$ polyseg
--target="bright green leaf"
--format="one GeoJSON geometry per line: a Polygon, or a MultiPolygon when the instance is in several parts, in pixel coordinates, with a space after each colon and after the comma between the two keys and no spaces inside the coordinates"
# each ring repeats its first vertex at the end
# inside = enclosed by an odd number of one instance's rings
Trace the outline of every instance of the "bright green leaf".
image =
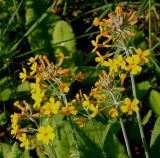
{"type": "Polygon", "coordinates": [[[24,82],[17,87],[17,91],[19,92],[23,92],[28,91],[30,90],[30,86],[29,82],[25,81],[27,82],[24,82]]]}
{"type": "Polygon", "coordinates": [[[67,50],[69,50],[72,54],[75,50],[75,44],[76,46],[75,37],[73,31],[70,25],[65,21],[61,20],[62,21],[58,21],[55,26],[53,34],[53,42],[54,44],[59,43],[58,46],[67,48],[67,50]]]}
{"type": "Polygon", "coordinates": [[[151,152],[151,157],[154,158],[159,158],[160,154],[160,118],[159,116],[155,123],[151,136],[150,146],[151,152]]]}
{"type": "Polygon", "coordinates": [[[144,81],[142,82],[141,82],[136,85],[137,89],[137,95],[139,99],[142,99],[145,95],[151,86],[150,85],[149,81],[144,81]]]}
{"type": "Polygon", "coordinates": [[[146,125],[149,121],[149,120],[152,115],[152,110],[149,110],[148,112],[144,117],[142,121],[142,125],[146,125]]]}
{"type": "Polygon", "coordinates": [[[0,101],[7,101],[10,97],[12,92],[11,89],[7,88],[3,90],[0,94],[0,101]]]}
{"type": "Polygon", "coordinates": [[[151,104],[149,104],[153,111],[158,115],[160,115],[160,99],[159,101],[160,97],[160,93],[155,90],[153,90],[150,92],[149,99],[149,103],[151,104]]]}
{"type": "Polygon", "coordinates": [[[7,114],[8,113],[4,112],[0,114],[0,125],[2,125],[6,124],[8,120],[7,114]]]}

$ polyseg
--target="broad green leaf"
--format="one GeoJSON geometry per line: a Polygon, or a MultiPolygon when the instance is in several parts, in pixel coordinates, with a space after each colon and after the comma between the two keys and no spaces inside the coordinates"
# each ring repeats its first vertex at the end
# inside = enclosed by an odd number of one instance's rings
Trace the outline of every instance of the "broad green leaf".
{"type": "Polygon", "coordinates": [[[107,135],[105,139],[103,148],[105,149],[105,153],[106,152],[108,157],[111,158],[128,158],[128,157],[125,150],[124,146],[121,144],[116,135],[114,124],[110,127],[109,131],[107,131],[107,135]]]}
{"type": "Polygon", "coordinates": [[[0,125],[2,125],[6,124],[8,120],[7,114],[8,113],[4,112],[0,114],[0,125]]]}
{"type": "Polygon", "coordinates": [[[149,82],[150,81],[144,81],[142,82],[141,82],[136,85],[137,89],[137,95],[139,99],[142,99],[144,97],[151,86],[149,82]]]}
{"type": "Polygon", "coordinates": [[[59,158],[70,157],[75,158],[79,158],[80,154],[78,147],[78,145],[75,139],[74,138],[72,129],[69,123],[67,122],[66,121],[63,127],[62,125],[62,127],[58,129],[58,137],[59,137],[55,145],[57,156],[59,158]]]}
{"type": "Polygon", "coordinates": [[[53,42],[54,44],[59,43],[58,46],[67,48],[67,50],[68,50],[72,53],[76,52],[75,51],[75,46],[76,42],[75,41],[75,37],[71,26],[66,21],[60,20],[62,21],[58,21],[55,26],[53,34],[53,42]]]}
{"type": "Polygon", "coordinates": [[[158,117],[155,123],[151,136],[150,146],[151,154],[151,158],[159,158],[160,154],[160,117],[158,117]]]}
{"type": "Polygon", "coordinates": [[[149,120],[152,115],[152,110],[149,110],[148,112],[144,117],[142,121],[142,125],[146,125],[149,121],[149,120]]]}
{"type": "Polygon", "coordinates": [[[19,149],[18,143],[16,142],[15,142],[12,147],[10,152],[4,157],[7,158],[16,158],[20,156],[21,152],[19,149]]]}
{"type": "Polygon", "coordinates": [[[26,14],[25,12],[26,22],[26,29],[28,30],[35,25],[36,25],[35,29],[28,35],[28,40],[32,50],[42,48],[44,47],[45,48],[38,52],[40,52],[50,54],[52,53],[52,57],[53,56],[52,37],[53,32],[55,23],[60,19],[56,14],[50,12],[50,13],[47,12],[48,4],[48,0],[27,0],[25,4],[25,8],[26,14]],[[40,19],[45,18],[42,20],[40,19]]]}
{"type": "Polygon", "coordinates": [[[160,114],[160,93],[155,90],[153,90],[150,92],[149,99],[149,103],[151,104],[149,104],[153,111],[159,116],[160,114]]]}
{"type": "Polygon", "coordinates": [[[0,143],[0,157],[4,158],[10,151],[11,149],[11,145],[10,145],[6,143],[0,143]]]}
{"type": "Polygon", "coordinates": [[[17,87],[17,92],[22,92],[29,91],[30,90],[30,86],[29,82],[25,81],[27,82],[24,82],[17,87]]]}
{"type": "Polygon", "coordinates": [[[4,89],[1,93],[0,91],[0,101],[5,101],[9,100],[10,97],[12,92],[10,88],[8,88],[4,89]]]}

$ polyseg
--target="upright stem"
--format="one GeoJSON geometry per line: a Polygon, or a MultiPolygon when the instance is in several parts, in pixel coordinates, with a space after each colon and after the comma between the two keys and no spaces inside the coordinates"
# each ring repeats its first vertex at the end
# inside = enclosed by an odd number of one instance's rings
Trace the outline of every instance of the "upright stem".
{"type": "MultiPolygon", "coordinates": [[[[125,142],[126,147],[128,155],[129,158],[132,158],[132,156],[130,148],[128,139],[125,127],[123,121],[121,117],[119,117],[119,119],[122,131],[125,142]]],[[[109,90],[109,92],[113,100],[115,105],[118,106],[118,103],[113,93],[109,90]]]]}
{"type": "MultiPolygon", "coordinates": [[[[137,119],[139,128],[142,141],[145,152],[145,154],[146,158],[149,158],[149,156],[150,158],[149,153],[146,141],[143,128],[142,125],[141,117],[139,111],[137,111],[136,114],[137,119]]],[[[133,97],[136,98],[137,98],[135,85],[135,81],[134,76],[130,73],[131,82],[132,88],[133,97]]]]}
{"type": "Polygon", "coordinates": [[[148,28],[149,34],[149,49],[151,50],[152,45],[151,36],[151,0],[149,0],[149,11],[148,24],[149,30],[148,28]]]}
{"type": "MultiPolygon", "coordinates": [[[[145,137],[143,128],[141,118],[139,111],[137,111],[136,114],[138,125],[140,132],[141,137],[143,146],[144,148],[146,158],[150,158],[148,149],[145,137]]],[[[137,98],[136,92],[135,81],[133,74],[130,72],[130,76],[132,88],[133,97],[136,98],[137,98]]],[[[127,52],[127,47],[125,42],[122,38],[123,44],[123,46],[126,53],[126,56],[129,57],[128,50],[127,52]]]]}

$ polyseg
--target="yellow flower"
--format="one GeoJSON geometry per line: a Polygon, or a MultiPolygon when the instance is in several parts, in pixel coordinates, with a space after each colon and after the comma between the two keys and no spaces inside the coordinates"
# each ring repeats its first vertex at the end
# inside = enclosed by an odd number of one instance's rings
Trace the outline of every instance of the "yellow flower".
{"type": "Polygon", "coordinates": [[[26,69],[24,68],[23,68],[23,72],[20,72],[19,74],[20,80],[21,78],[23,83],[26,79],[27,77],[26,69]]]}
{"type": "Polygon", "coordinates": [[[18,130],[18,125],[14,124],[13,125],[12,123],[11,128],[12,126],[11,135],[15,135],[13,137],[17,134],[18,130]]]}
{"type": "Polygon", "coordinates": [[[92,40],[91,42],[94,47],[96,47],[91,51],[94,52],[97,50],[98,46],[98,41],[92,40]]]}
{"type": "Polygon", "coordinates": [[[35,91],[39,91],[40,89],[40,78],[36,78],[36,83],[31,83],[31,90],[32,88],[31,93],[33,93],[35,91]]]}
{"type": "Polygon", "coordinates": [[[60,106],[61,102],[59,101],[55,102],[55,99],[52,97],[50,97],[49,102],[46,103],[42,108],[42,110],[45,116],[46,115],[57,114],[58,112],[58,110],[60,106]]]}
{"type": "Polygon", "coordinates": [[[122,55],[118,55],[117,60],[117,64],[122,68],[120,69],[125,69],[126,65],[125,59],[124,59],[122,55]]]}
{"type": "Polygon", "coordinates": [[[119,115],[118,110],[116,107],[114,108],[113,108],[109,111],[109,115],[114,118],[118,116],[119,115]]]}
{"type": "Polygon", "coordinates": [[[124,104],[121,108],[122,112],[127,113],[129,114],[127,115],[132,115],[133,112],[137,112],[139,109],[139,107],[137,106],[139,102],[139,100],[135,98],[134,99],[131,103],[131,100],[129,98],[125,98],[124,102],[125,106],[124,104]]]}
{"type": "Polygon", "coordinates": [[[105,62],[101,65],[104,66],[109,67],[109,68],[110,73],[114,72],[112,71],[117,72],[118,71],[118,67],[119,67],[116,60],[112,59],[114,60],[111,59],[108,59],[108,61],[103,61],[105,62]]]}
{"type": "Polygon", "coordinates": [[[136,52],[140,59],[141,60],[139,61],[143,63],[141,64],[149,62],[149,59],[145,56],[147,56],[151,53],[150,52],[149,50],[142,51],[142,49],[138,48],[136,51],[136,52]]]}
{"type": "Polygon", "coordinates": [[[143,69],[138,65],[140,62],[140,57],[139,59],[138,55],[132,55],[131,57],[127,57],[126,60],[126,62],[129,64],[125,66],[127,67],[124,69],[129,70],[130,70],[133,75],[134,75],[141,71],[143,69]]]}
{"type": "Polygon", "coordinates": [[[54,139],[55,137],[55,133],[54,135],[53,128],[51,126],[43,127],[45,126],[40,126],[38,129],[37,139],[38,141],[42,141],[43,143],[47,145],[49,142],[49,141],[54,139]]]}
{"type": "Polygon", "coordinates": [[[84,108],[85,106],[87,110],[92,106],[93,106],[93,105],[92,101],[90,101],[88,96],[85,94],[83,94],[83,96],[85,99],[82,104],[83,104],[84,108]]]}
{"type": "Polygon", "coordinates": [[[22,142],[20,145],[20,147],[23,147],[27,150],[29,150],[29,141],[26,136],[26,133],[23,133],[21,137],[17,138],[22,142]]]}
{"type": "Polygon", "coordinates": [[[11,123],[15,125],[17,125],[19,117],[20,116],[16,113],[15,113],[10,116],[11,118],[11,123]]]}
{"type": "Polygon", "coordinates": [[[33,63],[38,59],[39,55],[34,56],[36,57],[31,57],[29,58],[29,62],[27,64],[29,65],[33,63]]]}
{"type": "Polygon", "coordinates": [[[94,112],[90,115],[92,119],[93,118],[97,116],[97,115],[100,111],[100,109],[98,109],[98,104],[96,107],[93,105],[91,106],[90,106],[89,110],[93,111],[94,112]]]}
{"type": "Polygon", "coordinates": [[[77,109],[76,111],[74,106],[70,106],[66,105],[65,107],[62,107],[62,113],[68,115],[72,114],[75,115],[77,114],[77,109]]]}
{"type": "Polygon", "coordinates": [[[97,17],[93,20],[93,25],[95,26],[99,26],[100,21],[99,20],[97,17]]]}
{"type": "Polygon", "coordinates": [[[35,102],[34,107],[39,107],[40,106],[40,102],[41,103],[45,93],[43,92],[40,91],[42,90],[39,90],[34,93],[32,93],[31,98],[34,99],[35,102]]]}
{"type": "Polygon", "coordinates": [[[37,62],[34,62],[30,68],[32,71],[30,73],[31,76],[36,72],[37,68],[37,62]]]}
{"type": "Polygon", "coordinates": [[[95,58],[95,61],[100,63],[102,66],[104,61],[107,57],[106,55],[104,56],[103,56],[98,52],[100,51],[96,51],[96,54],[99,56],[95,58]]]}

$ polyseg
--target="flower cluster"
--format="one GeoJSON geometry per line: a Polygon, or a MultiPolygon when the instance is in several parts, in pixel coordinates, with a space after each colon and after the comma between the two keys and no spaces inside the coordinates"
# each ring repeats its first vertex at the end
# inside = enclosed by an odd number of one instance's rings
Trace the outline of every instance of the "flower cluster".
{"type": "MultiPolygon", "coordinates": [[[[28,102],[24,99],[23,102],[17,101],[14,104],[19,111],[19,113],[15,113],[11,115],[11,121],[12,125],[11,134],[22,143],[19,145],[27,150],[31,148],[33,143],[35,144],[35,136],[37,141],[37,142],[41,142],[44,144],[49,144],[49,142],[55,138],[54,127],[49,123],[45,120],[53,117],[57,114],[64,115],[76,115],[77,112],[74,100],[69,102],[66,97],[66,95],[70,88],[69,87],[70,83],[72,80],[68,78],[69,74],[69,69],[62,68],[61,65],[64,59],[64,56],[61,56],[58,64],[54,64],[48,60],[47,56],[38,55],[30,58],[28,63],[30,71],[23,67],[23,72],[20,72],[19,76],[22,80],[23,83],[26,79],[31,80],[30,84],[31,90],[31,100],[32,101],[28,102]]],[[[84,74],[80,73],[79,72],[74,80],[78,80],[79,79],[84,78],[84,74]]]]}
{"type": "MultiPolygon", "coordinates": [[[[125,12],[121,6],[117,6],[114,13],[108,13],[108,18],[100,20],[99,18],[95,18],[93,22],[93,26],[99,27],[100,33],[96,36],[96,40],[91,41],[94,48],[92,52],[96,52],[97,56],[94,60],[99,63],[104,69],[99,82],[102,87],[101,89],[108,91],[115,105],[110,109],[109,114],[111,117],[115,117],[119,116],[120,111],[129,115],[139,110],[138,105],[139,102],[137,98],[134,98],[133,101],[127,97],[122,101],[121,101],[116,98],[115,87],[113,87],[118,85],[115,82],[115,80],[119,80],[121,86],[123,85],[125,79],[128,75],[128,73],[135,75],[139,74],[142,70],[143,65],[149,62],[148,56],[150,53],[149,49],[144,51],[140,48],[134,48],[134,46],[129,46],[127,40],[129,41],[130,37],[134,37],[136,34],[132,30],[132,26],[137,23],[136,12],[134,11],[125,12]],[[104,56],[100,52],[100,48],[112,48],[104,56]],[[107,74],[108,71],[108,76],[107,74]]],[[[126,89],[122,87],[118,91],[124,90],[126,89]]]]}
{"type": "Polygon", "coordinates": [[[135,36],[135,33],[131,31],[131,26],[135,24],[137,20],[135,16],[136,11],[124,12],[122,8],[117,6],[114,13],[108,13],[108,19],[99,20],[97,17],[93,22],[94,25],[99,27],[100,32],[92,42],[94,47],[93,51],[96,51],[97,56],[94,60],[101,64],[103,71],[99,74],[99,78],[88,94],[83,93],[81,89],[78,92],[73,99],[67,98],[67,94],[70,90],[70,86],[73,81],[81,79],[84,79],[84,74],[80,72],[74,77],[70,78],[70,72],[68,68],[62,68],[62,64],[65,58],[63,54],[60,55],[58,64],[49,61],[46,55],[38,55],[29,59],[28,63],[28,68],[23,68],[23,72],[20,72],[19,76],[23,82],[26,80],[30,80],[31,94],[31,99],[28,103],[25,99],[23,102],[17,101],[14,104],[20,112],[11,115],[11,120],[12,126],[11,134],[22,143],[19,145],[27,150],[33,148],[33,144],[38,142],[46,145],[56,138],[56,125],[58,122],[52,122],[47,120],[53,120],[56,115],[66,116],[63,118],[70,120],[70,118],[74,117],[74,121],[81,127],[85,127],[86,123],[98,115],[102,113],[105,115],[109,114],[109,117],[116,118],[120,118],[123,114],[131,115],[135,112],[139,111],[139,101],[136,97],[130,98],[126,96],[119,97],[122,92],[126,90],[124,84],[129,72],[133,75],[140,73],[143,65],[149,62],[148,56],[150,53],[148,49],[144,51],[140,48],[136,49],[136,48],[127,46],[125,42],[130,36],[135,36]],[[102,55],[98,49],[101,48],[111,47],[113,42],[113,52],[102,55]]]}

